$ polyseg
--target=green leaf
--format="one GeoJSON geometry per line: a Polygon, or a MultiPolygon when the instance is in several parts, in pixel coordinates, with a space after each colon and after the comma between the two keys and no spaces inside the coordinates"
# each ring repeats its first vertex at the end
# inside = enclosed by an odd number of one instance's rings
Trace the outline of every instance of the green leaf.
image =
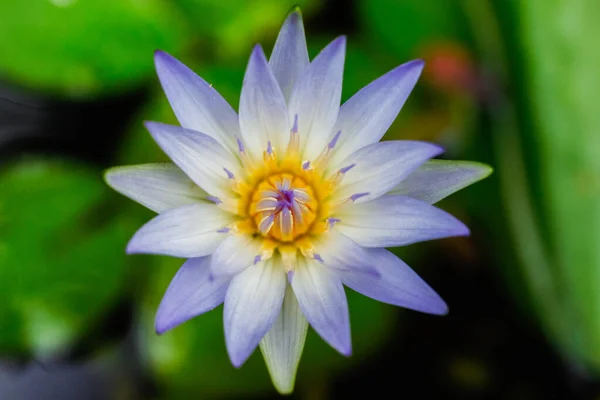
{"type": "Polygon", "coordinates": [[[523,62],[528,80],[527,93],[532,105],[532,119],[537,122],[533,132],[541,166],[537,178],[542,184],[542,197],[536,205],[542,208],[549,239],[549,249],[555,269],[554,276],[562,291],[558,295],[563,305],[563,323],[570,328],[562,332],[570,337],[561,337],[565,343],[575,340],[577,349],[574,355],[600,373],[600,317],[597,310],[600,300],[600,245],[600,160],[598,156],[600,116],[596,106],[600,89],[600,53],[593,51],[600,29],[597,18],[600,13],[600,3],[593,0],[577,0],[570,2],[555,0],[534,0],[516,3],[522,22],[520,29],[524,41],[523,62]]]}
{"type": "Polygon", "coordinates": [[[153,75],[153,50],[160,49],[176,53],[181,51],[189,35],[185,22],[169,0],[30,0],[26,1],[0,1],[0,73],[7,79],[21,85],[72,96],[89,96],[138,84],[153,75]]]}
{"type": "Polygon", "coordinates": [[[32,352],[36,354],[51,354],[62,349],[75,339],[114,302],[121,288],[124,269],[124,247],[131,228],[110,219],[112,212],[106,196],[108,189],[104,186],[99,174],[81,166],[59,161],[39,161],[29,160],[10,167],[0,174],[0,284],[0,344],[0,349],[12,352],[32,352]]]}

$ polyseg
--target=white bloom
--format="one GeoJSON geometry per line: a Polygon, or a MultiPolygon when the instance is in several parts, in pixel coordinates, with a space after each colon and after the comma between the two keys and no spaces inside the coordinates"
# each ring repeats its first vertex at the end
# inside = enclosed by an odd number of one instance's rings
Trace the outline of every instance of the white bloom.
{"type": "Polygon", "coordinates": [[[106,180],[113,188],[160,214],[138,230],[128,246],[128,252],[162,254],[188,258],[167,289],[156,316],[156,332],[161,333],[224,302],[224,322],[227,348],[232,363],[238,368],[259,344],[276,387],[282,393],[291,392],[309,323],[326,342],[345,355],[351,354],[349,315],[343,285],[380,301],[434,314],[447,313],[446,303],[404,263],[383,247],[399,246],[425,240],[469,234],[462,222],[430,204],[490,174],[490,168],[478,163],[427,161],[443,151],[436,145],[415,141],[379,141],[400,111],[423,69],[423,61],[406,62],[365,87],[340,107],[345,45],[344,36],[333,41],[311,63],[308,57],[300,12],[295,11],[285,20],[269,62],[259,45],[254,48],[245,74],[238,115],[213,88],[181,63],[161,51],[154,57],[160,81],[182,128],[149,121],[145,126],[175,164],[120,167],[107,171],[106,180]]]}

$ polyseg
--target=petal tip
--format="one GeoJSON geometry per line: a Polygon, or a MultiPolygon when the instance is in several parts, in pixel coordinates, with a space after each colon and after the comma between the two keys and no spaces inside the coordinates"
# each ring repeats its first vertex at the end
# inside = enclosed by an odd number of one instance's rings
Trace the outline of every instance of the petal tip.
{"type": "Polygon", "coordinates": [[[448,315],[449,311],[449,308],[446,302],[436,293],[436,297],[433,305],[425,311],[428,313],[428,314],[442,316],[448,315]]]}
{"type": "Polygon", "coordinates": [[[166,135],[169,125],[154,121],[143,121],[143,124],[153,138],[158,144],[158,140],[166,135]]]}
{"type": "Polygon", "coordinates": [[[294,390],[294,389],[293,385],[291,388],[283,387],[281,387],[274,385],[278,393],[283,396],[288,396],[292,394],[294,390]]]}
{"type": "Polygon", "coordinates": [[[480,170],[479,179],[484,179],[488,177],[494,172],[494,168],[491,166],[490,165],[481,163],[480,166],[480,170]]]}
{"type": "Polygon", "coordinates": [[[301,8],[299,5],[295,5],[291,7],[291,8],[286,19],[287,20],[288,20],[292,23],[298,23],[302,18],[302,13],[301,8]]]}
{"type": "Polygon", "coordinates": [[[157,48],[154,52],[154,61],[156,69],[159,70],[165,66],[165,64],[176,59],[172,56],[168,53],[162,50],[158,49],[157,48]]]}
{"type": "Polygon", "coordinates": [[[465,236],[470,236],[471,233],[470,230],[464,223],[460,222],[460,227],[457,228],[457,232],[456,236],[464,237],[465,236]]]}
{"type": "Polygon", "coordinates": [[[445,302],[444,301],[444,306],[442,310],[441,309],[438,315],[443,316],[445,316],[449,314],[449,308],[445,302]]]}
{"type": "Polygon", "coordinates": [[[117,189],[114,186],[118,173],[118,168],[120,167],[113,167],[108,169],[103,172],[103,179],[106,184],[115,190],[117,189]]]}
{"type": "Polygon", "coordinates": [[[435,157],[445,152],[445,148],[437,144],[430,143],[431,149],[431,157],[435,157]]]}
{"type": "Polygon", "coordinates": [[[140,246],[139,241],[139,231],[133,235],[133,236],[127,244],[125,252],[129,255],[136,254],[140,254],[144,253],[146,249],[145,250],[144,246],[140,246]]]}
{"type": "Polygon", "coordinates": [[[331,43],[335,46],[335,47],[340,48],[343,50],[345,50],[347,39],[346,35],[342,35],[338,37],[331,43]]]}
{"type": "Polygon", "coordinates": [[[264,58],[266,61],[266,57],[263,49],[261,44],[258,43],[254,45],[252,50],[251,55],[252,58],[257,57],[264,58]]]}
{"type": "Polygon", "coordinates": [[[238,352],[239,353],[235,353],[228,350],[230,360],[234,368],[238,369],[241,368],[245,361],[247,360],[248,356],[244,356],[238,352]]]}
{"type": "Polygon", "coordinates": [[[338,349],[340,353],[341,354],[346,357],[348,357],[352,356],[352,348],[351,343],[346,343],[348,344],[345,344],[341,347],[338,349]]]}
{"type": "Polygon", "coordinates": [[[155,327],[154,325],[155,330],[155,333],[158,335],[162,335],[172,328],[170,326],[163,321],[162,321],[157,318],[155,321],[155,327]]]}
{"type": "Polygon", "coordinates": [[[233,338],[230,331],[228,330],[226,325],[225,330],[225,338],[226,348],[230,361],[234,368],[239,369],[252,354],[254,350],[254,347],[248,352],[249,349],[239,345],[233,338]]]}
{"type": "Polygon", "coordinates": [[[145,120],[144,122],[143,120],[143,124],[146,129],[152,133],[152,130],[156,129],[158,127],[159,123],[157,122],[145,120]]]}
{"type": "Polygon", "coordinates": [[[425,61],[422,59],[414,59],[404,64],[405,67],[407,67],[421,70],[423,69],[425,65],[425,61]]]}
{"type": "Polygon", "coordinates": [[[155,49],[153,55],[154,53],[154,57],[157,58],[161,57],[168,56],[168,55],[169,54],[164,51],[159,49],[155,49]]]}

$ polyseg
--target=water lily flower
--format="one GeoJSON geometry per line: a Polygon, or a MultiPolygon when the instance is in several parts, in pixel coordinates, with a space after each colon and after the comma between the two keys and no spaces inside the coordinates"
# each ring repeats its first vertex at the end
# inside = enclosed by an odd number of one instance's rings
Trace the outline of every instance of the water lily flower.
{"type": "Polygon", "coordinates": [[[291,393],[309,324],[324,340],[343,355],[351,355],[350,321],[344,285],[375,300],[433,314],[446,314],[447,305],[412,269],[385,248],[422,241],[469,234],[467,227],[454,217],[430,204],[490,174],[490,167],[476,163],[429,160],[443,152],[437,145],[416,141],[379,141],[401,109],[424,67],[422,60],[407,62],[377,79],[340,106],[346,38],[340,36],[309,61],[300,11],[295,10],[286,18],[269,61],[259,44],[253,48],[244,78],[238,115],[213,87],[170,55],[157,50],[155,60],[159,79],[181,127],[147,121],[149,133],[174,163],[119,167],[107,170],[106,181],[116,190],[159,214],[133,235],[126,252],[158,254],[187,258],[167,289],[156,315],[155,328],[159,334],[224,303],[224,328],[227,351],[233,365],[239,368],[259,345],[276,388],[283,393],[291,393]]]}

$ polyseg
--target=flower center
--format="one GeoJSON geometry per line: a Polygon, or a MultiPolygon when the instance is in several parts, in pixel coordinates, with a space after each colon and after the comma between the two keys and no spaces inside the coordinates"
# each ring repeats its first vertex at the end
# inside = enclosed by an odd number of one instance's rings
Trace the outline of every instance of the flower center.
{"type": "Polygon", "coordinates": [[[258,230],[262,235],[281,242],[289,242],[308,232],[315,220],[317,215],[318,204],[312,188],[301,178],[289,173],[277,173],[266,178],[257,185],[250,202],[249,213],[255,223],[258,230]]]}

